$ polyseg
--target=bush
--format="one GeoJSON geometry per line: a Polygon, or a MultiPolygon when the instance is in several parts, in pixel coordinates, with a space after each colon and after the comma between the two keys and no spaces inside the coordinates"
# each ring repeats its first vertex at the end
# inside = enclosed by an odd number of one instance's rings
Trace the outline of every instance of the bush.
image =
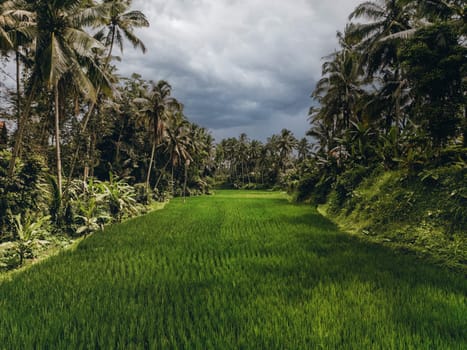
{"type": "Polygon", "coordinates": [[[353,191],[371,171],[366,167],[357,165],[356,166],[344,172],[338,176],[334,188],[336,194],[335,197],[336,201],[334,204],[341,208],[345,201],[351,197],[353,191]]]}
{"type": "Polygon", "coordinates": [[[331,191],[334,178],[331,172],[327,169],[323,168],[321,172],[315,171],[309,173],[298,182],[296,192],[294,196],[294,199],[299,202],[308,201],[308,200],[315,204],[324,204],[326,201],[328,196],[331,191]]]}

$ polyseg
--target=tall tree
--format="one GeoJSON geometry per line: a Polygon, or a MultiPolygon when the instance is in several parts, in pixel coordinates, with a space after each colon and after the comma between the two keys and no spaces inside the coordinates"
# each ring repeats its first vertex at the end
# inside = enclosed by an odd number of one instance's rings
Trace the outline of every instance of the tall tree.
{"type": "Polygon", "coordinates": [[[183,109],[181,105],[175,98],[171,96],[171,85],[162,79],[156,85],[154,82],[148,90],[143,91],[143,97],[134,99],[134,102],[139,106],[139,110],[142,115],[142,121],[147,127],[149,131],[152,144],[151,154],[146,177],[146,190],[149,190],[150,179],[151,173],[155,158],[156,148],[159,145],[166,133],[167,124],[168,120],[174,111],[183,109]]]}
{"type": "Polygon", "coordinates": [[[88,33],[84,30],[84,26],[93,25],[99,20],[99,13],[90,5],[89,1],[79,0],[57,0],[51,1],[41,0],[36,2],[35,8],[37,13],[37,32],[35,56],[35,60],[32,77],[34,82],[45,84],[52,92],[54,97],[55,125],[56,165],[58,191],[62,193],[62,173],[60,128],[61,114],[61,101],[64,101],[63,91],[59,90],[59,85],[65,83],[65,79],[79,89],[89,100],[95,100],[95,89],[81,64],[83,59],[92,60],[97,49],[102,49],[102,45],[88,33]]]}
{"type": "Polygon", "coordinates": [[[364,19],[364,23],[352,23],[346,27],[346,39],[355,44],[356,49],[360,55],[360,62],[365,69],[366,75],[370,82],[372,81],[375,76],[382,77],[390,75],[392,79],[384,79],[378,83],[381,85],[385,80],[390,86],[394,93],[390,95],[394,98],[392,102],[394,105],[393,114],[389,113],[387,116],[390,124],[394,123],[398,134],[401,120],[401,92],[404,86],[400,64],[398,57],[398,42],[395,34],[405,32],[411,29],[412,25],[415,8],[414,4],[410,3],[405,3],[399,0],[380,0],[378,1],[367,1],[357,6],[355,10],[349,16],[349,20],[360,19],[364,19]]]}

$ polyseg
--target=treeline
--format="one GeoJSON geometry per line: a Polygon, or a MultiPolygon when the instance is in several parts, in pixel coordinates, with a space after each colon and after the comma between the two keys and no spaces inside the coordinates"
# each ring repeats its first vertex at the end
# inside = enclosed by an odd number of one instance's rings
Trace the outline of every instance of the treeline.
{"type": "Polygon", "coordinates": [[[311,156],[311,145],[305,137],[298,141],[289,129],[283,129],[280,134],[275,134],[268,138],[265,143],[255,139],[250,140],[244,132],[237,138],[224,139],[216,145],[215,153],[216,175],[216,181],[225,185],[235,188],[270,188],[287,186],[290,181],[297,180],[303,171],[296,172],[302,169],[303,162],[311,156]]]}
{"type": "MultiPolygon", "coordinates": [[[[338,33],[339,49],[328,57],[323,65],[322,76],[312,95],[318,105],[310,109],[311,129],[308,134],[316,140],[317,149],[312,160],[313,170],[302,184],[302,198],[313,192],[322,201],[339,180],[339,176],[347,171],[350,182],[359,181],[376,167],[382,166],[384,170],[405,169],[412,175],[417,174],[424,170],[458,162],[465,163],[465,149],[467,145],[466,84],[467,55],[465,2],[454,0],[449,1],[388,0],[361,3],[349,16],[350,22],[343,33],[338,33]]],[[[350,183],[342,199],[349,195],[354,184],[350,183]]]]}
{"type": "Polygon", "coordinates": [[[338,33],[339,49],[325,58],[321,78],[312,94],[316,104],[310,110],[311,129],[308,134],[315,140],[314,152],[308,163],[308,170],[291,189],[297,199],[321,205],[320,210],[337,223],[366,239],[405,251],[410,250],[439,263],[465,272],[467,255],[467,119],[466,111],[467,23],[465,0],[386,0],[363,2],[349,15],[350,22],[342,33],[338,33]]]}
{"type": "MultiPolygon", "coordinates": [[[[49,1],[13,0],[0,2],[0,46],[1,60],[15,67],[14,88],[3,87],[8,102],[2,104],[0,130],[0,243],[13,240],[13,259],[18,263],[37,241],[52,233],[85,234],[104,225],[144,211],[151,200],[163,200],[170,196],[204,193],[209,189],[206,180],[212,168],[212,138],[207,130],[189,121],[184,112],[183,103],[172,96],[171,85],[165,81],[146,81],[136,74],[130,77],[119,77],[114,64],[116,56],[127,43],[144,53],[146,48],[133,29],[150,26],[143,12],[130,9],[131,0],[83,0],[49,1]]],[[[4,70],[3,76],[6,80],[10,75],[4,70]]]]}
{"type": "Polygon", "coordinates": [[[350,228],[385,242],[398,242],[406,248],[417,246],[424,252],[437,252],[437,257],[454,265],[465,264],[467,245],[465,230],[467,223],[467,96],[466,92],[467,46],[467,18],[464,1],[456,0],[385,0],[364,2],[355,8],[344,31],[337,34],[339,48],[324,59],[321,78],[312,93],[313,103],[309,114],[311,147],[304,138],[300,143],[287,131],[272,137],[264,144],[241,135],[238,139],[224,139],[216,148],[216,163],[220,179],[236,187],[278,187],[289,190],[296,200],[320,204],[330,217],[350,228]]]}

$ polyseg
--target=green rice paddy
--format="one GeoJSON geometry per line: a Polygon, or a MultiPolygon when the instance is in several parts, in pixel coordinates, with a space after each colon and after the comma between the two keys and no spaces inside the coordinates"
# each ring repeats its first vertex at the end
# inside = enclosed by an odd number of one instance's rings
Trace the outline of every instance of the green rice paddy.
{"type": "Polygon", "coordinates": [[[0,349],[460,349],[467,349],[467,281],[465,276],[436,267],[407,254],[396,253],[384,247],[367,243],[342,232],[308,206],[290,204],[282,194],[263,192],[220,191],[214,196],[174,200],[162,210],[109,228],[87,238],[74,251],[66,251],[18,274],[0,284],[0,349]]]}

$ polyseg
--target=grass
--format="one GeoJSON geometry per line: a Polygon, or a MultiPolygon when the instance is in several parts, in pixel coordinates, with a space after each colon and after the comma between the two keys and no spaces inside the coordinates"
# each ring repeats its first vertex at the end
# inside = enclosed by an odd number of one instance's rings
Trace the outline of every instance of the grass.
{"type": "Polygon", "coordinates": [[[220,191],[215,196],[172,201],[165,209],[113,226],[86,239],[73,251],[66,251],[30,268],[0,284],[0,349],[52,348],[153,349],[464,349],[467,345],[467,282],[464,276],[426,263],[410,255],[395,253],[387,248],[362,241],[343,233],[308,206],[290,204],[282,194],[262,192],[220,191]]]}
{"type": "Polygon", "coordinates": [[[332,192],[326,204],[319,207],[319,211],[339,225],[344,231],[359,235],[363,238],[389,246],[394,249],[408,250],[424,258],[458,271],[467,275],[467,168],[459,168],[455,166],[449,166],[426,172],[433,175],[422,181],[423,176],[409,176],[404,170],[377,172],[369,175],[353,189],[344,203],[338,204],[336,191],[332,192]]]}

